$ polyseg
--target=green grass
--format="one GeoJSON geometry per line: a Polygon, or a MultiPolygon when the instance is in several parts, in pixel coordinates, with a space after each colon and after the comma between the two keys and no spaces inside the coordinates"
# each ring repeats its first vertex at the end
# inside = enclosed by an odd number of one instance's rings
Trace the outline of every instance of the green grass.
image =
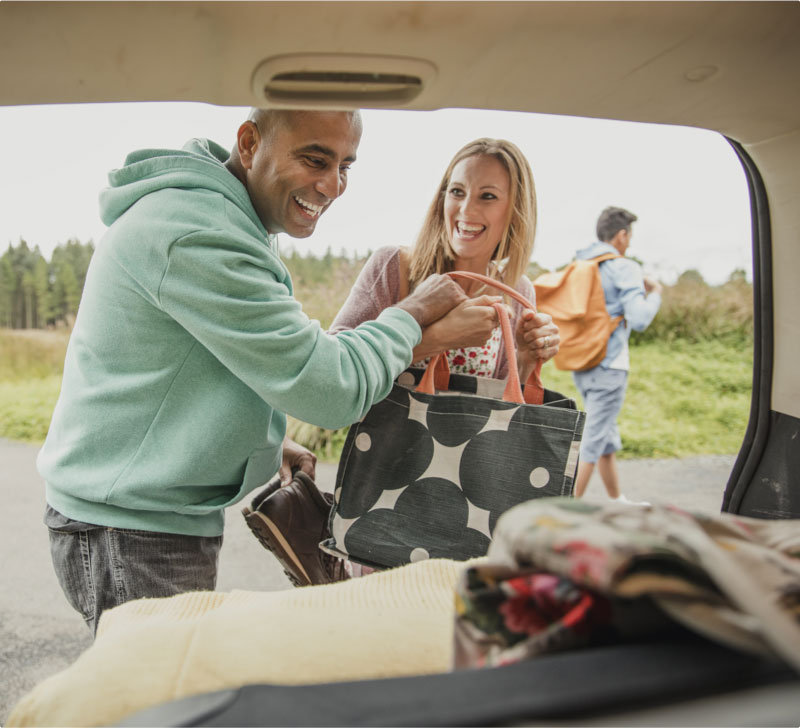
{"type": "MultiPolygon", "coordinates": [[[[704,454],[735,454],[740,448],[749,414],[752,379],[752,350],[734,339],[689,343],[679,340],[667,343],[645,342],[631,348],[631,370],[626,397],[619,423],[623,446],[620,457],[635,458],[681,457],[704,454]]],[[[560,372],[549,364],[544,367],[543,376],[546,386],[573,397],[582,405],[569,372],[560,372]]]]}
{"type": "Polygon", "coordinates": [[[61,375],[47,377],[13,381],[0,381],[0,437],[38,444],[43,442],[47,432],[55,403],[59,394],[61,383],[61,375]]]}
{"type": "MultiPolygon", "coordinates": [[[[682,457],[701,454],[734,454],[739,450],[749,415],[752,368],[751,348],[736,338],[727,338],[690,343],[681,340],[641,342],[631,348],[632,369],[625,404],[619,421],[624,446],[619,457],[636,458],[682,457]]],[[[39,332],[28,334],[0,330],[0,437],[35,443],[43,442],[59,390],[66,335],[58,332],[39,332]]],[[[320,460],[337,462],[347,430],[330,431],[290,419],[289,432],[292,437],[314,451],[320,460]]],[[[570,373],[558,371],[551,362],[543,369],[544,385],[580,401],[570,373]]]]}

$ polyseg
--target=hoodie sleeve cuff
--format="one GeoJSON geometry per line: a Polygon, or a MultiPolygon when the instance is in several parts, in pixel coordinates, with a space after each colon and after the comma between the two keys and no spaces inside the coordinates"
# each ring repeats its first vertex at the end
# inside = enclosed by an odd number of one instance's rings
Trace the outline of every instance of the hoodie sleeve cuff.
{"type": "Polygon", "coordinates": [[[389,326],[404,338],[412,349],[420,343],[422,336],[422,330],[417,321],[405,310],[395,307],[390,307],[383,310],[378,317],[377,321],[389,326]]]}

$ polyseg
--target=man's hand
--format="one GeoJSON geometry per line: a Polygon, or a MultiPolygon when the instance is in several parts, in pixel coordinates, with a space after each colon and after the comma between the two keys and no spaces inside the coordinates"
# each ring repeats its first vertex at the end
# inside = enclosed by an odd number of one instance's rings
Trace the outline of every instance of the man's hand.
{"type": "Polygon", "coordinates": [[[287,437],[283,441],[283,452],[282,463],[279,472],[282,487],[286,485],[292,480],[292,469],[298,469],[305,473],[313,480],[315,479],[316,456],[310,451],[287,437]]]}
{"type": "Polygon", "coordinates": [[[422,340],[413,353],[413,361],[419,361],[433,355],[453,348],[483,346],[499,324],[497,312],[491,304],[503,301],[501,296],[482,295],[478,297],[466,299],[441,318],[423,330],[422,340]]]}
{"type": "Polygon", "coordinates": [[[464,291],[450,276],[439,274],[433,274],[423,281],[413,293],[395,305],[409,313],[419,324],[423,329],[444,316],[459,304],[468,299],[464,291]]]}
{"type": "Polygon", "coordinates": [[[644,276],[643,278],[645,290],[647,294],[654,293],[661,294],[663,289],[662,285],[657,281],[653,278],[649,276],[644,276]]]}

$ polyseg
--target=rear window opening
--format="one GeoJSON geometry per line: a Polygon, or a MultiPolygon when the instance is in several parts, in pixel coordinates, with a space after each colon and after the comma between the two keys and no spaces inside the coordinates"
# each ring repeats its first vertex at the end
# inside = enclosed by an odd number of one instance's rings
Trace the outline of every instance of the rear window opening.
{"type": "MultiPolygon", "coordinates": [[[[666,287],[662,309],[646,332],[632,334],[633,360],[631,382],[620,424],[623,440],[622,458],[723,457],[719,472],[729,471],[746,429],[752,382],[752,263],[750,209],[746,177],[735,152],[720,133],[692,128],[512,112],[450,109],[431,112],[364,110],[364,133],[346,192],[325,212],[312,236],[302,241],[279,235],[279,247],[292,272],[297,295],[308,315],[328,327],[367,255],[382,245],[411,245],[450,158],[463,144],[482,136],[508,139],[518,145],[531,163],[538,196],[538,224],[529,277],[565,266],[577,250],[594,241],[597,216],[608,205],[622,206],[638,215],[629,254],[666,287]]],[[[128,152],[145,147],[180,148],[191,136],[208,137],[229,148],[248,108],[224,108],[201,104],[136,103],[2,108],[0,114],[6,140],[0,186],[5,211],[0,224],[0,244],[14,252],[23,244],[52,264],[53,251],[72,244],[76,280],[82,285],[87,259],[105,231],[97,213],[97,196],[110,169],[122,165],[128,152]]],[[[6,329],[45,328],[63,333],[74,311],[42,321],[29,302],[0,303],[0,325],[6,329]]],[[[577,397],[570,374],[545,366],[546,386],[577,397]]],[[[335,460],[342,436],[314,431],[309,441],[335,460]]],[[[26,263],[16,254],[13,261],[21,283],[26,263]]],[[[713,495],[718,509],[725,483],[720,475],[719,492],[713,495]]],[[[21,284],[14,295],[25,298],[21,284]]],[[[598,481],[590,489],[603,490],[598,481]]]]}

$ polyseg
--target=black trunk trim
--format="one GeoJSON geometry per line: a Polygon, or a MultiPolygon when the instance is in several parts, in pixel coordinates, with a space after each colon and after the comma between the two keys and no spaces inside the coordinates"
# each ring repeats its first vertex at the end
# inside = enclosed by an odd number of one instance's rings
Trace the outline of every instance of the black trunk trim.
{"type": "Polygon", "coordinates": [[[754,352],[753,375],[750,416],[742,445],[728,481],[723,499],[722,511],[747,515],[742,509],[745,498],[751,488],[756,488],[747,501],[756,498],[759,485],[756,476],[769,442],[772,418],[771,397],[774,346],[771,227],[768,199],[763,179],[755,163],[739,143],[728,138],[742,165],[747,179],[751,204],[753,260],[754,331],[754,352]]]}

